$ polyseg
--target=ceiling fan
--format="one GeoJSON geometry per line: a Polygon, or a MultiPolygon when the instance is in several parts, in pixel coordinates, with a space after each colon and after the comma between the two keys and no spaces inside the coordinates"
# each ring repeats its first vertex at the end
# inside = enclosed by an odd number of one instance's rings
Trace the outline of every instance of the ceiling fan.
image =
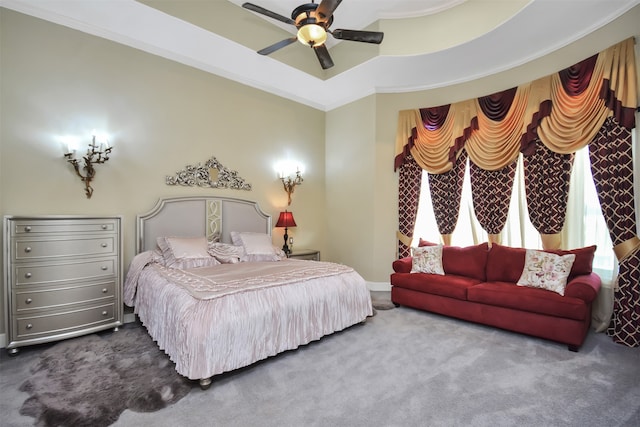
{"type": "Polygon", "coordinates": [[[268,55],[293,43],[297,40],[304,44],[313,48],[322,68],[327,69],[334,65],[325,43],[328,33],[337,39],[378,44],[382,43],[384,32],[342,29],[328,30],[333,21],[333,13],[342,0],[322,0],[318,5],[312,0],[312,3],[303,4],[293,9],[290,19],[284,16],[248,2],[242,4],[242,7],[285,23],[293,25],[298,29],[297,36],[282,40],[257,52],[262,55],[268,55]]]}

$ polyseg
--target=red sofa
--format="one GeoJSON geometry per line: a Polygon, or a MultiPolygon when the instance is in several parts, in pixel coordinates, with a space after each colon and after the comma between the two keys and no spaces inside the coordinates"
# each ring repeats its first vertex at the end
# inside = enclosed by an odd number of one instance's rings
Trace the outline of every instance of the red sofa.
{"type": "Polygon", "coordinates": [[[600,277],[591,271],[596,246],[566,251],[547,251],[561,255],[573,253],[576,257],[567,280],[564,296],[548,290],[517,285],[525,264],[525,249],[493,244],[491,248],[485,243],[476,246],[464,247],[443,246],[442,265],[445,274],[412,273],[412,258],[408,257],[394,261],[391,277],[391,299],[394,304],[410,307],[534,336],[566,344],[571,351],[577,351],[584,341],[590,325],[592,303],[597,296],[601,285],[600,277]]]}

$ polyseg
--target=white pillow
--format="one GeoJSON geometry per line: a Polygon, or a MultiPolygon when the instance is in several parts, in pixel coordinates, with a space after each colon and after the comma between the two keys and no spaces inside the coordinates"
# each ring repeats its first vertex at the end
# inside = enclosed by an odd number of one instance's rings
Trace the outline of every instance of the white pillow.
{"type": "Polygon", "coordinates": [[[442,259],[443,245],[430,246],[416,247],[412,248],[412,268],[411,273],[427,273],[441,275],[445,275],[442,264],[442,259]]]}
{"type": "Polygon", "coordinates": [[[245,262],[270,261],[280,261],[281,257],[276,251],[273,245],[271,236],[265,233],[245,232],[230,232],[233,243],[243,246],[244,253],[239,260],[245,262]]]}
{"type": "Polygon", "coordinates": [[[544,289],[555,292],[563,296],[568,278],[575,258],[575,254],[559,255],[542,251],[528,249],[526,252],[524,269],[520,278],[517,283],[520,286],[525,286],[544,289]]]}
{"type": "Polygon", "coordinates": [[[218,260],[210,255],[207,250],[208,244],[205,237],[182,238],[174,237],[159,237],[156,242],[161,251],[163,260],[166,267],[182,269],[190,268],[211,266],[221,264],[218,260]]]}
{"type": "Polygon", "coordinates": [[[210,256],[207,251],[208,247],[207,241],[205,237],[181,238],[173,237],[167,237],[166,239],[171,249],[173,254],[177,259],[186,258],[200,258],[210,256]]]}

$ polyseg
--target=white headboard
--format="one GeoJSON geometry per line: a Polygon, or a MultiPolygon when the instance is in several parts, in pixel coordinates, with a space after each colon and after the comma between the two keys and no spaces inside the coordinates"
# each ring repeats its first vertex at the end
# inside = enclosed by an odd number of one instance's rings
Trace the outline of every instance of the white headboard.
{"type": "Polygon", "coordinates": [[[161,198],[152,210],[146,213],[137,216],[137,236],[136,253],[155,249],[157,237],[165,236],[178,237],[191,237],[206,236],[210,240],[217,234],[221,242],[230,243],[230,231],[247,231],[271,234],[272,228],[271,216],[262,211],[256,202],[239,199],[220,197],[193,197],[161,198]]]}

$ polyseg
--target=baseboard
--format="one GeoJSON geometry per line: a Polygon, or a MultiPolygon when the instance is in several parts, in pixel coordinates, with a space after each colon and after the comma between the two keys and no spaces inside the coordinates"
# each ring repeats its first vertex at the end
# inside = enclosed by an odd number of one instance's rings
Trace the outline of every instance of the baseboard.
{"type": "Polygon", "coordinates": [[[367,286],[370,291],[384,291],[388,292],[391,291],[391,286],[389,282],[367,282],[367,286]]]}

